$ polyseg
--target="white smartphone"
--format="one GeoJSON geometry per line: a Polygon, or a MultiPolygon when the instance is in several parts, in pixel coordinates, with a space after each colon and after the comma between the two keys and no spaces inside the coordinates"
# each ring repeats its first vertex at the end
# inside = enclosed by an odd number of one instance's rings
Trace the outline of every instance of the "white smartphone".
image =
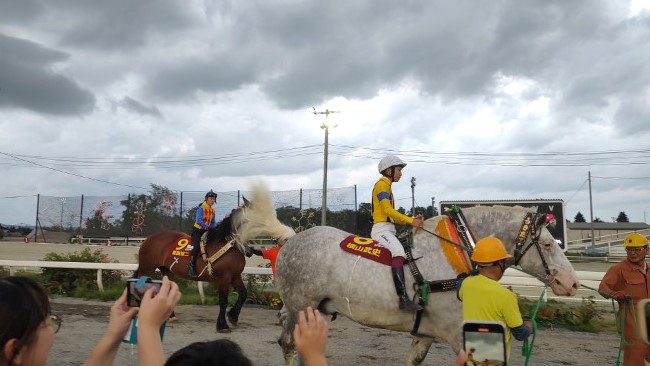
{"type": "Polygon", "coordinates": [[[475,366],[487,364],[490,365],[507,365],[506,347],[505,338],[505,329],[503,324],[499,322],[468,322],[463,322],[463,339],[464,349],[467,355],[467,360],[466,365],[471,366],[475,366]]]}

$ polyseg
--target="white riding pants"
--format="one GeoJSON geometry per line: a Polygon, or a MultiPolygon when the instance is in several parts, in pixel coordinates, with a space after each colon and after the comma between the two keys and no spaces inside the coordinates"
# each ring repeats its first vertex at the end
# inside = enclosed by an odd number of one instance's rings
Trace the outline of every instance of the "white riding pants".
{"type": "Polygon", "coordinates": [[[406,256],[403,246],[396,236],[396,229],[394,224],[389,222],[380,222],[373,225],[371,232],[371,238],[379,242],[381,246],[388,248],[391,252],[393,258],[397,257],[401,257],[405,258],[406,256]]]}

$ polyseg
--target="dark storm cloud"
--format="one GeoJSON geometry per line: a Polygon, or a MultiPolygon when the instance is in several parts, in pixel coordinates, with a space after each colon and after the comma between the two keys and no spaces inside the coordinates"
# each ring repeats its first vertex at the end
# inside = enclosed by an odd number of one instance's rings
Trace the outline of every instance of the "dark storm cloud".
{"type": "Polygon", "coordinates": [[[291,109],[317,104],[332,97],[341,96],[351,99],[362,99],[374,96],[378,91],[397,87],[405,83],[416,85],[423,93],[447,100],[490,97],[502,76],[534,80],[542,90],[554,90],[555,105],[563,108],[563,121],[586,117],[591,118],[613,98],[621,98],[623,88],[636,92],[644,87],[648,71],[643,65],[650,46],[646,41],[649,31],[644,15],[628,20],[625,5],[602,1],[565,2],[553,1],[453,2],[383,1],[327,2],[305,1],[283,6],[273,3],[229,2],[214,6],[207,12],[214,36],[206,43],[207,57],[191,57],[176,63],[164,62],[161,67],[151,69],[145,89],[152,94],[171,99],[194,95],[197,91],[218,92],[234,90],[254,82],[279,106],[291,109]]]}
{"type": "Polygon", "coordinates": [[[136,1],[126,0],[97,1],[75,0],[67,0],[64,7],[58,2],[52,5],[50,11],[56,16],[67,20],[70,25],[62,35],[61,41],[64,45],[91,49],[124,51],[131,48],[143,46],[151,36],[163,34],[163,39],[169,35],[190,25],[196,21],[188,11],[191,7],[183,1],[165,0],[140,0],[136,1]]]}
{"type": "Polygon", "coordinates": [[[93,109],[95,101],[94,96],[88,91],[82,88],[73,80],[65,76],[58,74],[51,69],[52,64],[67,59],[67,55],[61,52],[49,49],[32,42],[0,34],[0,106],[16,108],[22,108],[46,114],[60,115],[81,114],[88,113],[93,109]]]}
{"type": "Polygon", "coordinates": [[[142,115],[148,115],[159,118],[162,118],[162,115],[159,109],[155,106],[148,106],[136,100],[129,97],[125,97],[120,101],[118,103],[119,105],[128,110],[142,115]]]}

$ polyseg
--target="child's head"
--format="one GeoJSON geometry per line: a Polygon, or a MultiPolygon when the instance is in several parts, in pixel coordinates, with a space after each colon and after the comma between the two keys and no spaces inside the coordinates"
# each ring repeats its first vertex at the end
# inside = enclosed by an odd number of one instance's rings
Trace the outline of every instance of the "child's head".
{"type": "Polygon", "coordinates": [[[53,344],[55,331],[50,325],[50,302],[45,290],[37,283],[29,278],[16,276],[0,278],[0,331],[0,365],[29,365],[40,366],[46,364],[48,354],[53,344]]]}
{"type": "Polygon", "coordinates": [[[167,366],[181,366],[202,365],[225,366],[253,366],[252,362],[244,354],[240,346],[231,340],[225,339],[212,340],[214,341],[196,342],[191,344],[178,350],[172,354],[165,364],[167,366]]]}

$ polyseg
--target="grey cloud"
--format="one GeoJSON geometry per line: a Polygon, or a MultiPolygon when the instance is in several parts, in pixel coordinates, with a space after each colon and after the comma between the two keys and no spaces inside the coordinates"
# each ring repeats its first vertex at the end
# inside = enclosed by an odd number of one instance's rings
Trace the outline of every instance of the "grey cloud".
{"type": "Polygon", "coordinates": [[[149,38],[157,36],[166,37],[171,33],[182,30],[199,22],[188,10],[192,7],[182,1],[166,0],[144,0],[134,1],[126,0],[104,1],[66,0],[67,6],[52,5],[51,11],[56,17],[67,20],[71,25],[63,34],[61,41],[64,45],[93,49],[122,51],[144,45],[149,38]]]}
{"type": "Polygon", "coordinates": [[[27,22],[37,18],[44,8],[42,4],[37,0],[0,0],[0,21],[4,24],[14,24],[23,25],[27,22]]]}
{"type": "Polygon", "coordinates": [[[0,106],[29,109],[41,113],[57,115],[81,114],[90,112],[94,108],[95,99],[92,93],[80,87],[75,81],[54,72],[50,69],[51,63],[66,59],[67,55],[59,51],[48,49],[35,43],[7,36],[0,34],[0,106]]]}
{"type": "Polygon", "coordinates": [[[614,116],[614,120],[622,135],[633,135],[650,131],[650,107],[648,103],[649,94],[646,94],[625,100],[618,108],[614,116]]]}
{"type": "Polygon", "coordinates": [[[155,106],[148,106],[138,101],[127,96],[122,99],[122,100],[118,102],[119,105],[128,110],[140,114],[145,115],[149,115],[158,118],[162,118],[162,115],[159,109],[155,106]]]}

